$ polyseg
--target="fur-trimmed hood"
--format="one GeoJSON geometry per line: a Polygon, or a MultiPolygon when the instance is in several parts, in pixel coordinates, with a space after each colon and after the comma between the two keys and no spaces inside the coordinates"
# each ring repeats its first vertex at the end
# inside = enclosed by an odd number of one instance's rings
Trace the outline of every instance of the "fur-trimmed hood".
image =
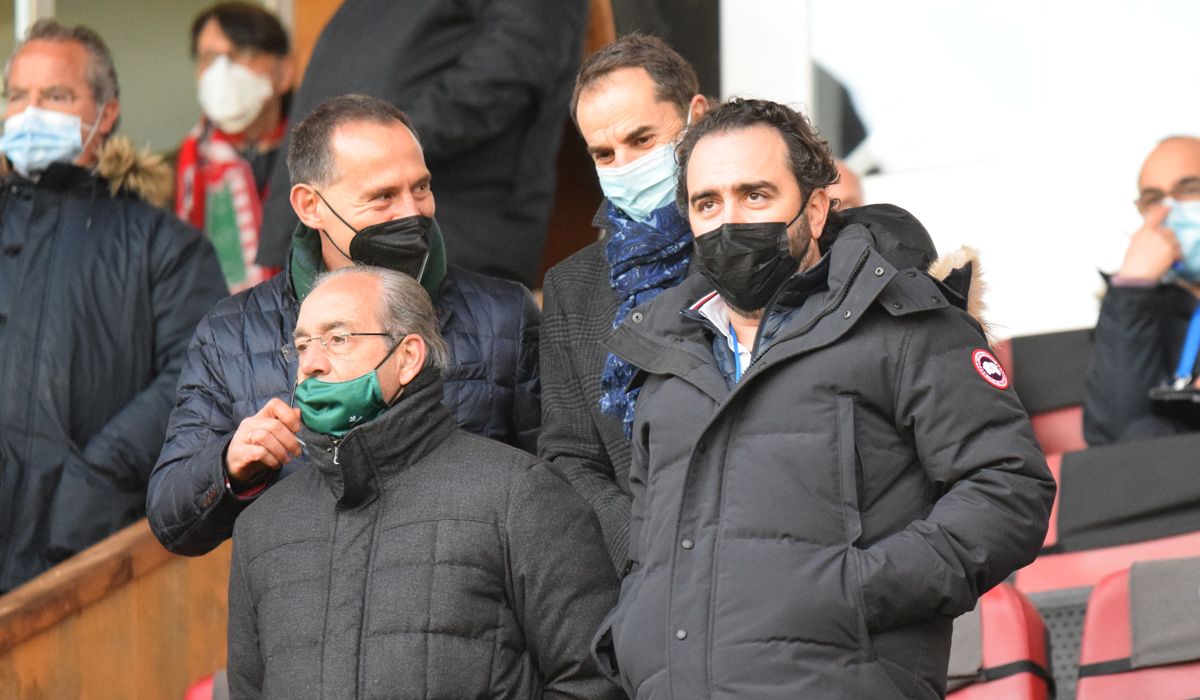
{"type": "Polygon", "coordinates": [[[174,194],[174,176],[171,168],[160,155],[151,152],[148,148],[138,149],[128,137],[119,135],[108,139],[99,150],[95,171],[108,181],[111,194],[115,196],[123,191],[130,193],[157,207],[168,207],[174,194]]]}
{"type": "Polygon", "coordinates": [[[930,264],[927,269],[928,274],[953,290],[965,299],[967,312],[980,324],[990,344],[994,344],[996,339],[991,326],[985,318],[986,304],[984,299],[986,285],[982,277],[982,272],[978,251],[968,246],[963,246],[953,252],[939,257],[930,264]]]}
{"type": "Polygon", "coordinates": [[[822,244],[826,249],[841,231],[851,225],[858,224],[866,227],[874,240],[874,247],[890,262],[898,268],[921,268],[961,300],[961,305],[981,326],[989,342],[993,343],[995,339],[990,326],[984,317],[986,306],[984,300],[985,288],[978,253],[975,249],[965,246],[947,255],[939,256],[932,239],[922,224],[908,211],[891,204],[875,204],[836,212],[826,226],[826,242],[822,244]]]}

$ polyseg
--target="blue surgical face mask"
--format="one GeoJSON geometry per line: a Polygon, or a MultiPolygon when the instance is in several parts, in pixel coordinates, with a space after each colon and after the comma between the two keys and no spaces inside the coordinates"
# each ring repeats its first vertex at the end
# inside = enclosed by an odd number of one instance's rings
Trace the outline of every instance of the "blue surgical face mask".
{"type": "Polygon", "coordinates": [[[1182,258],[1172,269],[1178,276],[1190,282],[1200,283],[1200,201],[1190,201],[1182,202],[1176,201],[1171,204],[1164,226],[1173,231],[1181,246],[1182,258]]]}
{"type": "Polygon", "coordinates": [[[4,123],[4,132],[0,139],[0,149],[8,158],[17,172],[26,177],[44,171],[54,162],[71,162],[78,158],[94,135],[99,123],[100,115],[92,126],[86,143],[81,138],[81,120],[79,116],[30,106],[22,111],[7,118],[4,123]]]}
{"type": "Polygon", "coordinates": [[[667,143],[657,147],[631,163],[618,167],[596,168],[600,184],[605,197],[634,220],[646,221],[652,212],[672,202],[675,194],[676,176],[678,168],[674,153],[674,144],[667,143]]]}

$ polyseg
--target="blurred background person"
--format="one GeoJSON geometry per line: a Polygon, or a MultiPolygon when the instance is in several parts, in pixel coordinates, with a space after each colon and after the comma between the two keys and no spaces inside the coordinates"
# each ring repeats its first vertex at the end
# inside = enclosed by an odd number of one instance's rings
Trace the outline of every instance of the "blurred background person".
{"type": "MultiPolygon", "coordinates": [[[[583,0],[494,0],[484,3],[441,3],[422,0],[346,0],[323,30],[314,49],[292,109],[292,119],[299,120],[328,97],[357,92],[384,99],[409,114],[438,189],[441,223],[450,262],[470,270],[536,285],[556,180],[556,161],[574,73],[579,64],[589,4],[583,0]]],[[[297,221],[288,201],[288,176],[285,164],[277,161],[271,178],[258,264],[282,266],[297,221]]]]}
{"type": "Polygon", "coordinates": [[[841,210],[860,207],[865,204],[860,178],[843,160],[835,160],[839,176],[838,180],[827,188],[828,193],[837,203],[835,209],[841,210]]]}
{"type": "Polygon", "coordinates": [[[1184,338],[1200,331],[1197,297],[1200,293],[1200,138],[1177,136],[1162,140],[1146,159],[1139,174],[1137,206],[1144,225],[1132,235],[1120,269],[1106,280],[1108,288],[1101,303],[1084,401],[1084,427],[1086,443],[1093,446],[1133,439],[1155,437],[1200,429],[1200,414],[1193,399],[1200,336],[1187,343],[1184,338]],[[1153,389],[1166,389],[1157,400],[1150,397],[1153,389]]]}
{"type": "Polygon", "coordinates": [[[287,128],[286,115],[295,73],[288,35],[276,16],[258,5],[242,2],[226,2],[209,7],[196,17],[191,28],[191,53],[197,69],[197,94],[203,117],[180,144],[177,157],[175,213],[207,234],[216,249],[228,284],[233,293],[254,285],[278,271],[278,267],[265,268],[256,264],[262,215],[262,201],[287,128]]]}
{"type": "Polygon", "coordinates": [[[226,292],[212,248],[199,233],[146,199],[164,204],[170,193],[170,172],[160,160],[136,153],[126,139],[112,137],[121,113],[119,82],[110,52],[101,37],[85,26],[69,27],[49,18],[35,23],[11,56],[5,71],[5,123],[0,145],[9,167],[0,194],[0,444],[0,593],[9,590],[144,515],[147,480],[163,439],[187,345],[198,321],[226,292]]]}

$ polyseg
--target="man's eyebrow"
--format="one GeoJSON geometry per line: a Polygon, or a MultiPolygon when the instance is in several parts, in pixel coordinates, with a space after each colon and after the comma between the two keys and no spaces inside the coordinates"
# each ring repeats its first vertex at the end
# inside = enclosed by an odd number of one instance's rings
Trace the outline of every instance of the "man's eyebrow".
{"type": "Polygon", "coordinates": [[[1181,179],[1174,184],[1176,188],[1182,185],[1189,184],[1193,184],[1200,183],[1200,176],[1188,176],[1181,179]]]}
{"type": "Polygon", "coordinates": [[[734,190],[739,194],[746,194],[755,191],[764,191],[773,194],[778,192],[778,187],[774,184],[765,180],[761,180],[747,183],[741,183],[735,186],[734,190]]]}
{"type": "MultiPolygon", "coordinates": [[[[764,191],[770,194],[774,194],[778,193],[779,189],[776,185],[769,181],[763,180],[738,184],[733,187],[736,194],[743,196],[751,192],[758,191],[764,191]]],[[[718,195],[717,191],[712,188],[700,191],[690,196],[689,203],[693,205],[701,200],[718,195]]]]}
{"type": "Polygon", "coordinates": [[[647,124],[635,128],[622,137],[622,143],[628,143],[634,141],[653,131],[654,127],[652,125],[647,124]]]}
{"type": "Polygon", "coordinates": [[[373,200],[382,195],[394,193],[398,191],[398,188],[394,186],[389,185],[387,186],[382,186],[364,193],[363,200],[369,201],[373,200]]]}
{"type": "MultiPolygon", "coordinates": [[[[347,323],[340,321],[328,321],[318,325],[317,331],[316,335],[323,335],[331,330],[345,327],[347,323]]],[[[308,337],[313,337],[313,334],[300,327],[296,327],[293,334],[293,339],[298,339],[308,337]]]]}
{"type": "Polygon", "coordinates": [[[715,196],[717,193],[715,189],[708,189],[706,190],[699,191],[689,197],[689,204],[694,204],[704,199],[715,196]]]}

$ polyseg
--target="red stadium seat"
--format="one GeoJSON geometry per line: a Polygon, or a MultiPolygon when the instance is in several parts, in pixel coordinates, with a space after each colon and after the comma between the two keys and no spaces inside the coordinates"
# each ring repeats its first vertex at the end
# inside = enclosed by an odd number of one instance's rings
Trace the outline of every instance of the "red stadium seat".
{"type": "Polygon", "coordinates": [[[1074,405],[1052,410],[1032,414],[1030,418],[1036,438],[1045,453],[1061,453],[1086,449],[1087,445],[1083,436],[1083,417],[1081,405],[1074,405]]]}
{"type": "Polygon", "coordinates": [[[1130,698],[1154,698],[1158,700],[1181,700],[1200,696],[1200,608],[1197,604],[1196,592],[1200,587],[1200,558],[1139,563],[1128,570],[1112,574],[1097,584],[1089,599],[1080,651],[1080,668],[1076,699],[1081,700],[1126,700],[1130,698]]]}
{"type": "Polygon", "coordinates": [[[1000,584],[982,596],[975,610],[956,619],[952,641],[948,700],[1046,700],[1052,696],[1050,677],[1048,671],[1045,627],[1036,609],[1025,596],[1008,584],[1000,584]]]}
{"type": "Polygon", "coordinates": [[[1091,329],[1080,329],[1068,331],[1021,336],[999,341],[992,348],[997,358],[1008,373],[1014,388],[1029,412],[1036,437],[1044,453],[1061,453],[1085,449],[1081,404],[1085,390],[1087,361],[1091,353],[1091,329]]]}
{"type": "Polygon", "coordinates": [[[185,693],[184,700],[213,700],[213,676],[207,676],[192,684],[185,693]]]}
{"type": "Polygon", "coordinates": [[[215,674],[198,680],[187,689],[184,696],[184,700],[229,700],[228,684],[225,670],[223,669],[215,674]]]}
{"type": "Polygon", "coordinates": [[[1128,568],[1133,562],[1188,556],[1200,556],[1200,531],[1175,536],[1123,545],[1071,552],[1041,555],[1033,562],[1015,574],[1015,586],[1026,594],[1055,590],[1092,586],[1106,576],[1128,568]]]}

